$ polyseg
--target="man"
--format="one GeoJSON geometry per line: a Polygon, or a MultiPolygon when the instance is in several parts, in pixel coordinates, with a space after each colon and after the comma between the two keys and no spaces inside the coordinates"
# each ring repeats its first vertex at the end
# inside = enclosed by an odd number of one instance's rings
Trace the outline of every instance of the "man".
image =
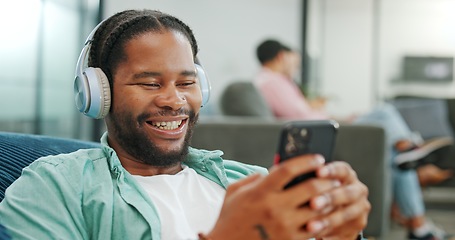
{"type": "Polygon", "coordinates": [[[355,239],[365,225],[370,206],[367,200],[367,189],[357,178],[354,172],[347,164],[340,162],[324,165],[322,157],[315,155],[302,156],[275,167],[266,175],[265,169],[222,159],[220,152],[194,149],[188,146],[193,128],[197,120],[202,100],[195,63],[198,47],[191,29],[175,17],[156,11],[136,11],[130,10],[115,14],[101,24],[90,41],[89,67],[100,68],[109,81],[112,97],[110,109],[105,118],[107,129],[101,140],[103,149],[81,150],[71,154],[47,157],[36,161],[23,171],[23,175],[7,190],[5,198],[0,204],[0,221],[6,226],[13,238],[40,239],[275,239],[306,239],[310,238],[355,239]],[[318,177],[286,190],[282,188],[297,175],[315,170],[318,177]]]}
{"type": "MultiPolygon", "coordinates": [[[[414,169],[401,170],[398,166],[405,166],[419,161],[436,149],[453,143],[451,139],[444,138],[424,143],[419,143],[397,110],[391,104],[384,104],[377,107],[372,111],[353,120],[357,123],[379,124],[384,128],[390,152],[390,163],[393,174],[393,194],[400,212],[405,219],[404,224],[409,230],[409,239],[428,240],[448,239],[449,235],[436,227],[425,218],[425,210],[418,177],[414,169]]],[[[254,79],[254,83],[277,118],[288,119],[326,119],[330,116],[323,110],[324,101],[318,100],[314,104],[306,99],[293,79],[298,72],[300,63],[298,53],[273,38],[262,42],[256,49],[257,57],[262,67],[254,79]]],[[[452,170],[442,170],[433,165],[426,165],[418,170],[421,174],[425,174],[427,182],[440,182],[452,178],[452,170]]]]}
{"type": "Polygon", "coordinates": [[[297,52],[293,51],[288,47],[275,40],[271,39],[263,41],[257,48],[257,57],[262,66],[255,78],[254,83],[263,95],[265,100],[276,117],[284,119],[298,119],[302,120],[325,119],[329,117],[323,110],[325,103],[325,99],[319,98],[310,101],[303,95],[299,87],[292,80],[299,71],[300,63],[300,56],[297,52]]]}

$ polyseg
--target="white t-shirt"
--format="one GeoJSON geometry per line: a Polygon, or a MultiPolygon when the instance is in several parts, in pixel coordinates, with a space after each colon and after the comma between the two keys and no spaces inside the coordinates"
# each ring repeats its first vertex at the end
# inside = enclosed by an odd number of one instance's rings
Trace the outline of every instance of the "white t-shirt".
{"type": "Polygon", "coordinates": [[[166,240],[178,240],[197,239],[197,233],[201,232],[208,233],[213,227],[218,217],[223,201],[225,193],[225,189],[219,185],[198,174],[192,169],[183,165],[183,170],[174,175],[168,175],[164,174],[146,177],[134,175],[134,178],[139,182],[149,195],[157,209],[161,223],[161,239],[166,240]]]}

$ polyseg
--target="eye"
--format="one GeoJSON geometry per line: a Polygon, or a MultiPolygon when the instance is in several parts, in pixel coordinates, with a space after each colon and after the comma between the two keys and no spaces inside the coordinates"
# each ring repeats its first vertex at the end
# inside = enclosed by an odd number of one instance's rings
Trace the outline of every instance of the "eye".
{"type": "Polygon", "coordinates": [[[183,81],[177,84],[177,86],[185,87],[189,87],[194,85],[196,84],[196,80],[186,80],[188,81],[183,81]]]}
{"type": "Polygon", "coordinates": [[[159,88],[160,86],[160,84],[156,83],[142,83],[140,84],[139,85],[146,88],[159,88]]]}

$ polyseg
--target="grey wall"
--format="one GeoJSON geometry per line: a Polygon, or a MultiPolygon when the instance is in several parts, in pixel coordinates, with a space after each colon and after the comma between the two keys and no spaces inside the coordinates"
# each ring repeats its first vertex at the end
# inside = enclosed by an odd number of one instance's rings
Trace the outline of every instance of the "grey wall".
{"type": "MultiPolygon", "coordinates": [[[[455,16],[452,12],[455,7],[455,0],[309,0],[308,51],[311,58],[311,95],[324,95],[329,99],[328,110],[330,114],[339,117],[345,117],[366,112],[383,99],[392,96],[401,89],[390,82],[401,75],[401,59],[406,54],[416,54],[453,56],[455,52],[455,16]]],[[[192,26],[201,47],[201,58],[212,82],[213,92],[210,108],[216,112],[216,106],[220,92],[231,81],[238,79],[250,79],[259,68],[254,55],[254,48],[263,39],[270,36],[277,37],[291,45],[300,48],[301,0],[251,0],[247,1],[235,0],[229,1],[189,0],[108,0],[104,12],[106,16],[127,8],[154,8],[176,15],[192,26]]],[[[419,94],[414,88],[435,96],[455,96],[455,84],[440,86],[403,86],[407,90],[411,90],[419,94]]]]}
{"type": "Polygon", "coordinates": [[[310,0],[311,7],[310,16],[310,32],[309,51],[311,56],[317,63],[317,70],[318,88],[319,93],[329,98],[328,110],[334,116],[343,117],[369,111],[373,106],[384,99],[403,93],[422,96],[443,97],[455,97],[455,84],[415,84],[399,85],[391,83],[402,75],[401,60],[404,55],[439,56],[455,56],[455,16],[452,12],[455,8],[455,0],[442,0],[438,1],[428,0],[310,0]]]}

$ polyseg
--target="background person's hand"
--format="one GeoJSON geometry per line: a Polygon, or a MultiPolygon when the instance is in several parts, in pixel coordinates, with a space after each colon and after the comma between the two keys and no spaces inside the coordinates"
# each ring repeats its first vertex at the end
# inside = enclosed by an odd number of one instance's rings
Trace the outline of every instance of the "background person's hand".
{"type": "Polygon", "coordinates": [[[324,97],[320,97],[320,96],[313,99],[310,99],[308,102],[310,106],[314,109],[319,110],[325,110],[327,103],[327,99],[324,97]]]}

